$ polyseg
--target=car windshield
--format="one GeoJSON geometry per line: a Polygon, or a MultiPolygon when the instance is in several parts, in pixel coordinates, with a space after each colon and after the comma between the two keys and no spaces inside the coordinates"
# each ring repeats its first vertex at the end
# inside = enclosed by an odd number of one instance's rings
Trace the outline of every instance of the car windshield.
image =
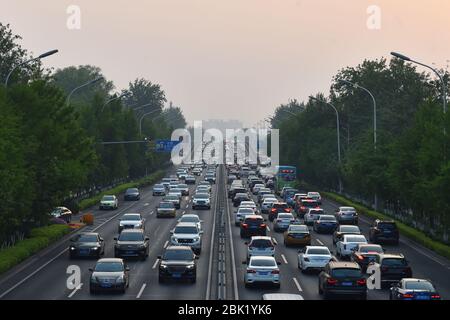
{"type": "Polygon", "coordinates": [[[382,265],[385,266],[407,266],[405,259],[401,258],[385,258],[384,260],[383,258],[382,265]]]}
{"type": "Polygon", "coordinates": [[[328,248],[309,248],[307,252],[308,255],[330,255],[330,252],[328,248]]]}
{"type": "Polygon", "coordinates": [[[124,267],[122,263],[120,262],[98,262],[96,265],[94,270],[98,272],[119,272],[124,271],[124,267]]]}
{"type": "Polygon", "coordinates": [[[307,226],[303,225],[291,225],[289,228],[290,231],[297,232],[309,232],[309,230],[307,226]]]}
{"type": "Polygon", "coordinates": [[[377,226],[381,229],[387,229],[392,230],[396,228],[396,225],[393,223],[381,223],[377,226]]]}
{"type": "Polygon", "coordinates": [[[251,242],[250,246],[253,247],[260,248],[273,247],[271,240],[267,239],[258,239],[251,241],[251,242]]]}
{"type": "Polygon", "coordinates": [[[251,264],[251,266],[264,267],[273,267],[277,266],[276,261],[272,259],[252,259],[251,264]]]}
{"type": "Polygon", "coordinates": [[[114,196],[105,196],[101,199],[104,201],[113,201],[115,199],[114,196]]]}
{"type": "Polygon", "coordinates": [[[159,189],[164,188],[164,185],[160,184],[158,184],[153,187],[159,189]]]}
{"type": "Polygon", "coordinates": [[[293,217],[293,215],[291,214],[285,214],[281,213],[279,214],[278,214],[277,218],[280,219],[292,219],[293,217]]]}
{"type": "Polygon", "coordinates": [[[119,241],[142,241],[144,240],[144,236],[142,233],[138,232],[122,232],[119,236],[119,241]]]}
{"type": "Polygon", "coordinates": [[[194,194],[194,199],[208,199],[209,197],[209,195],[207,194],[196,194],[195,196],[194,194]]]}
{"type": "Polygon", "coordinates": [[[253,214],[254,212],[254,210],[250,208],[240,208],[238,211],[239,214],[253,214]]]}
{"type": "Polygon", "coordinates": [[[176,249],[178,250],[167,250],[164,255],[163,258],[163,260],[187,261],[193,260],[193,255],[192,250],[176,249]]]}
{"type": "Polygon", "coordinates": [[[362,248],[361,246],[360,252],[365,253],[372,252],[383,253],[383,251],[381,247],[379,246],[363,246],[362,248]]]}
{"type": "Polygon", "coordinates": [[[169,195],[164,198],[166,200],[178,200],[178,196],[174,195],[169,195]]]}
{"type": "Polygon", "coordinates": [[[405,284],[405,289],[410,290],[418,290],[435,291],[435,289],[431,283],[427,281],[406,281],[405,284]]]}
{"type": "Polygon", "coordinates": [[[350,226],[344,225],[346,226],[340,226],[340,232],[347,233],[358,233],[360,232],[359,227],[355,226],[350,226]]]}
{"type": "Polygon", "coordinates": [[[180,184],[179,183],[178,188],[183,189],[185,189],[189,187],[185,184],[180,184]]]}
{"type": "Polygon", "coordinates": [[[274,203],[273,208],[280,209],[287,209],[288,207],[288,205],[286,204],[280,204],[274,203]]]}
{"type": "Polygon", "coordinates": [[[342,207],[341,206],[340,211],[356,211],[355,208],[351,207],[342,207]]]}
{"type": "Polygon", "coordinates": [[[136,188],[130,188],[132,189],[127,189],[127,191],[125,192],[130,193],[137,193],[138,191],[138,189],[136,188]]]}
{"type": "Polygon", "coordinates": [[[360,269],[350,268],[337,268],[332,270],[332,276],[338,278],[360,278],[362,275],[360,269]]]}
{"type": "Polygon", "coordinates": [[[333,216],[327,216],[324,215],[320,216],[319,220],[322,221],[336,221],[336,218],[333,216]]]}
{"type": "Polygon", "coordinates": [[[120,219],[122,220],[133,221],[137,221],[141,220],[141,219],[140,215],[132,214],[126,214],[120,219]]]}
{"type": "Polygon", "coordinates": [[[198,232],[197,228],[194,226],[177,226],[175,229],[174,233],[177,234],[197,234],[198,232]]]}
{"type": "Polygon", "coordinates": [[[98,240],[97,236],[95,235],[80,235],[78,239],[79,242],[97,242],[98,240]]]}
{"type": "Polygon", "coordinates": [[[365,238],[363,237],[346,237],[346,241],[349,242],[363,243],[367,242],[365,238]]]}
{"type": "Polygon", "coordinates": [[[174,204],[170,202],[161,202],[159,205],[160,208],[174,208],[174,204]]]}
{"type": "Polygon", "coordinates": [[[314,201],[302,201],[302,205],[309,208],[317,207],[318,205],[318,203],[314,201]]]}
{"type": "Polygon", "coordinates": [[[187,215],[183,216],[180,220],[180,222],[191,222],[196,223],[200,222],[200,221],[199,217],[195,216],[185,216],[187,215]]]}

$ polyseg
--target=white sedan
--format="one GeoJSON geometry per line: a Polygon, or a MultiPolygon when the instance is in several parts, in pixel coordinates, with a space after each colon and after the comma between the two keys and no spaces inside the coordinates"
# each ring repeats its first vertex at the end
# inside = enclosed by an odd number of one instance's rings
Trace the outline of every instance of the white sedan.
{"type": "Polygon", "coordinates": [[[367,240],[364,235],[348,234],[344,234],[342,240],[337,242],[336,245],[336,253],[338,257],[342,258],[346,258],[351,256],[353,250],[360,244],[367,244],[367,240]]]}
{"type": "Polygon", "coordinates": [[[299,253],[298,258],[298,267],[303,273],[310,269],[323,269],[333,258],[329,249],[325,246],[306,246],[303,251],[299,253]]]}
{"type": "Polygon", "coordinates": [[[251,256],[248,264],[246,270],[244,278],[245,286],[247,287],[252,284],[259,283],[269,283],[273,285],[278,288],[280,287],[280,271],[278,266],[279,264],[274,257],[266,256],[251,256]]]}

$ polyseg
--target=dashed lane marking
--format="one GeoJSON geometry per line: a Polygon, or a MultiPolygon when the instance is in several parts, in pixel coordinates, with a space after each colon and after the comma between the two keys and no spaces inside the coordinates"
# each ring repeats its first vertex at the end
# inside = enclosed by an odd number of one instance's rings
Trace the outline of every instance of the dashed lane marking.
{"type": "Polygon", "coordinates": [[[156,259],[156,260],[153,266],[152,265],[152,269],[155,269],[159,261],[159,259],[156,259]]]}
{"type": "Polygon", "coordinates": [[[281,254],[281,256],[285,264],[288,264],[288,262],[284,254],[281,254]]]}
{"type": "Polygon", "coordinates": [[[143,295],[142,294],[146,287],[146,283],[144,283],[141,288],[137,296],[136,295],[136,299],[141,299],[139,298],[143,295]]]}
{"type": "Polygon", "coordinates": [[[302,292],[303,291],[298,280],[294,277],[293,280],[299,292],[302,292]]]}

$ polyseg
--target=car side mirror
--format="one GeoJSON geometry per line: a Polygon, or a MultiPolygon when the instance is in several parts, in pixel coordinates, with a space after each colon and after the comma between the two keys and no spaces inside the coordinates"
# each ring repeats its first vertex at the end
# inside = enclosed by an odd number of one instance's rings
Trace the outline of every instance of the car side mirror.
{"type": "Polygon", "coordinates": [[[126,266],[128,267],[125,267],[125,271],[130,271],[130,267],[126,266]]]}
{"type": "Polygon", "coordinates": [[[93,272],[93,268],[91,268],[87,269],[91,272],[93,272]]]}
{"type": "Polygon", "coordinates": [[[114,237],[114,240],[117,241],[119,239],[116,237],[114,237]]]}
{"type": "Polygon", "coordinates": [[[101,243],[102,242],[105,240],[102,238],[99,239],[101,243]]]}
{"type": "Polygon", "coordinates": [[[196,260],[199,260],[200,257],[197,255],[195,257],[196,260]]]}
{"type": "Polygon", "coordinates": [[[145,241],[149,241],[151,239],[149,237],[145,237],[145,241]]]}

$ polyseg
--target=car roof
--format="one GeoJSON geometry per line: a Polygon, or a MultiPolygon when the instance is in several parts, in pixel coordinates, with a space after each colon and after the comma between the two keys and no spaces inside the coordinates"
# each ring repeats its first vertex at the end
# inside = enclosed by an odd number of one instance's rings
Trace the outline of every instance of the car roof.
{"type": "Polygon", "coordinates": [[[379,256],[383,259],[391,258],[392,259],[404,259],[404,255],[402,254],[397,254],[392,253],[388,254],[382,254],[379,256]]]}
{"type": "Polygon", "coordinates": [[[323,246],[321,245],[319,246],[307,246],[306,245],[305,250],[310,249],[323,249],[325,248],[329,250],[329,249],[328,247],[323,245],[323,246]]]}
{"type": "Polygon", "coordinates": [[[118,262],[123,263],[123,259],[119,258],[102,258],[98,260],[97,263],[102,262],[118,262]]]}
{"type": "Polygon", "coordinates": [[[270,260],[275,261],[275,258],[271,256],[256,256],[252,255],[250,258],[250,260],[270,260]]]}
{"type": "Polygon", "coordinates": [[[192,251],[191,247],[187,246],[180,246],[176,245],[178,246],[168,246],[166,249],[166,251],[183,250],[187,250],[192,251]]]}
{"type": "Polygon", "coordinates": [[[178,222],[176,226],[176,227],[181,226],[179,227],[188,226],[193,227],[191,226],[197,227],[197,224],[193,222],[178,222]]]}
{"type": "Polygon", "coordinates": [[[100,233],[90,232],[82,232],[79,234],[80,236],[83,235],[98,236],[99,234],[100,233]]]}
{"type": "Polygon", "coordinates": [[[265,300],[304,300],[304,299],[301,295],[297,294],[293,294],[277,293],[273,293],[269,294],[263,294],[262,299],[265,300]]]}
{"type": "Polygon", "coordinates": [[[329,263],[329,267],[333,269],[334,268],[348,268],[359,269],[360,271],[360,267],[357,262],[352,262],[334,261],[330,261],[329,263]]]}
{"type": "Polygon", "coordinates": [[[141,214],[139,213],[126,213],[121,217],[128,216],[141,216],[141,214]]]}
{"type": "Polygon", "coordinates": [[[144,231],[145,230],[140,229],[123,229],[121,233],[142,233],[143,235],[144,231]]]}
{"type": "Polygon", "coordinates": [[[268,240],[272,241],[272,238],[269,236],[252,236],[251,238],[252,242],[254,240],[268,240]]]}
{"type": "Polygon", "coordinates": [[[334,215],[330,215],[324,214],[325,215],[320,215],[319,218],[320,219],[323,217],[327,217],[327,218],[331,217],[335,219],[335,216],[334,215]]]}
{"type": "Polygon", "coordinates": [[[264,218],[260,215],[247,215],[245,219],[262,219],[264,218]]]}

